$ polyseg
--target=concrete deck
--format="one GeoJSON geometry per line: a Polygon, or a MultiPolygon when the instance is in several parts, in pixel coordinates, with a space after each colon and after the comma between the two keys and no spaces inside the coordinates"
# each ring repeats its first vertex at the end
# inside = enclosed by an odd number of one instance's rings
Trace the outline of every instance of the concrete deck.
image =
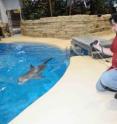
{"type": "MultiPolygon", "coordinates": [[[[111,63],[105,63],[104,61],[100,61],[92,59],[91,57],[87,57],[83,56],[83,57],[78,56],[76,57],[72,57],[70,61],[70,64],[67,70],[63,76],[53,88],[48,92],[23,111],[23,112],[10,122],[10,124],[117,124],[117,101],[113,97],[114,93],[108,92],[102,92],[104,93],[97,92],[95,86],[98,79],[102,72],[106,70],[110,64],[111,63]]],[[[14,41],[27,41],[40,42],[52,44],[60,47],[63,48],[69,47],[70,43],[70,40],[50,39],[42,39],[39,38],[35,39],[36,38],[20,37],[19,36],[13,38],[3,39],[3,42],[14,41]]]]}
{"type": "Polygon", "coordinates": [[[37,38],[31,37],[26,36],[18,35],[17,36],[5,38],[2,39],[2,41],[0,41],[1,42],[7,43],[12,42],[28,42],[41,43],[53,45],[58,47],[62,49],[65,49],[69,47],[70,45],[70,43],[71,39],[67,40],[60,39],[54,38],[39,38],[35,37],[37,38]]]}

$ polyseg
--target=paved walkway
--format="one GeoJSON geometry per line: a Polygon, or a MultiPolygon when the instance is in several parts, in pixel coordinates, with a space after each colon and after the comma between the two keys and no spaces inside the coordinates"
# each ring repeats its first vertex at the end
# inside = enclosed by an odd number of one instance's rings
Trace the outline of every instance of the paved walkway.
{"type": "Polygon", "coordinates": [[[1,42],[34,42],[39,43],[50,44],[58,47],[64,49],[70,46],[70,43],[71,39],[67,40],[60,39],[54,38],[38,38],[25,36],[19,35],[17,35],[13,37],[3,38],[2,41],[0,41],[1,42]]]}

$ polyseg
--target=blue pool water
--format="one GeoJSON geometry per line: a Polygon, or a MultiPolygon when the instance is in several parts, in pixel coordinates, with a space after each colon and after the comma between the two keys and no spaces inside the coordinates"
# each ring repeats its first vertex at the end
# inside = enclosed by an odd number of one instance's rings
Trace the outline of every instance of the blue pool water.
{"type": "Polygon", "coordinates": [[[21,112],[28,106],[44,94],[56,84],[56,83],[61,77],[64,73],[69,64],[69,59],[68,54],[64,51],[52,46],[42,44],[22,43],[11,43],[7,44],[1,43],[0,46],[0,124],[6,124],[19,114],[21,112]],[[27,81],[21,85],[18,81],[19,77],[26,73],[31,69],[29,65],[34,65],[32,66],[36,67],[41,64],[43,64],[44,61],[48,59],[49,58],[53,58],[46,64],[46,68],[41,72],[41,78],[32,78],[27,81]]]}

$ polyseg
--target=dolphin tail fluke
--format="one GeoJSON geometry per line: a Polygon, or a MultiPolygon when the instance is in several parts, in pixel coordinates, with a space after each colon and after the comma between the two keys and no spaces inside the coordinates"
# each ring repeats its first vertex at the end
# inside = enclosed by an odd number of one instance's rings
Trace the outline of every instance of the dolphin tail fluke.
{"type": "Polygon", "coordinates": [[[54,58],[50,58],[46,60],[43,64],[47,64],[49,61],[53,59],[54,58]]]}

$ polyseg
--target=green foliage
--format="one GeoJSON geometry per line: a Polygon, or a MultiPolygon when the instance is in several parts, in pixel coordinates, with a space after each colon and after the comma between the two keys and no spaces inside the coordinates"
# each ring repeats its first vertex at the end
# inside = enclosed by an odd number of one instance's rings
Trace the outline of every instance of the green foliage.
{"type": "Polygon", "coordinates": [[[43,4],[45,3],[40,0],[21,0],[22,4],[22,13],[23,19],[29,20],[38,19],[41,17],[49,16],[48,15],[49,12],[48,11],[49,8],[47,4],[43,4]]]}
{"type": "Polygon", "coordinates": [[[67,8],[67,0],[55,0],[54,2],[53,11],[53,15],[55,16],[57,16],[60,15],[58,16],[63,15],[68,15],[67,8]]]}
{"type": "Polygon", "coordinates": [[[90,7],[88,8],[85,7],[84,2],[81,1],[83,0],[20,0],[22,4],[22,13],[23,19],[29,20],[38,19],[42,17],[57,16],[63,15],[67,15],[72,14],[72,15],[77,14],[102,14],[109,13],[109,8],[106,7],[105,4],[107,1],[108,0],[87,0],[90,5],[90,7]]]}
{"type": "Polygon", "coordinates": [[[95,14],[102,14],[106,13],[106,11],[105,4],[106,0],[95,0],[95,4],[96,8],[95,9],[97,13],[95,14]]]}

